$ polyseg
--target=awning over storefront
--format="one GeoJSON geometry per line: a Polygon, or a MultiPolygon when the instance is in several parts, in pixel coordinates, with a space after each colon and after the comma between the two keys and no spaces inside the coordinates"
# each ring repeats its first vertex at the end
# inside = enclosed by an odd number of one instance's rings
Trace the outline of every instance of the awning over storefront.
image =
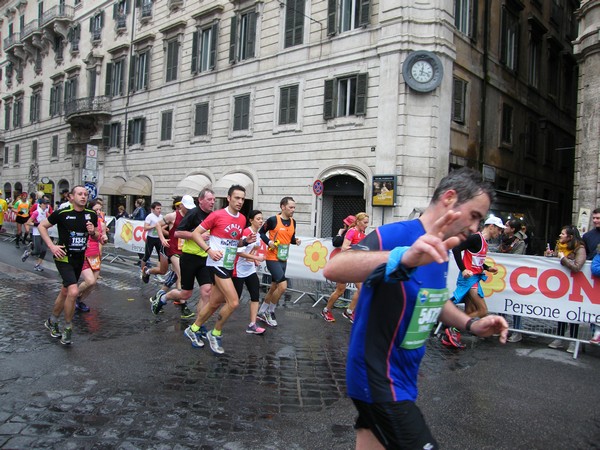
{"type": "Polygon", "coordinates": [[[204,188],[211,185],[211,180],[207,177],[200,174],[192,175],[185,178],[176,186],[175,190],[174,195],[190,195],[193,197],[197,197],[200,191],[204,188]]]}
{"type": "Polygon", "coordinates": [[[125,179],[121,177],[112,177],[104,180],[103,184],[99,188],[97,193],[104,195],[121,195],[121,188],[125,183],[125,179]]]}
{"type": "Polygon", "coordinates": [[[120,193],[124,195],[152,196],[152,183],[148,177],[142,176],[137,176],[125,182],[121,188],[120,193]]]}
{"type": "Polygon", "coordinates": [[[253,187],[254,187],[252,179],[248,175],[241,173],[231,173],[224,176],[213,185],[213,189],[216,197],[225,198],[227,197],[227,193],[229,189],[232,185],[239,185],[243,186],[246,190],[246,199],[253,200],[253,187]]]}

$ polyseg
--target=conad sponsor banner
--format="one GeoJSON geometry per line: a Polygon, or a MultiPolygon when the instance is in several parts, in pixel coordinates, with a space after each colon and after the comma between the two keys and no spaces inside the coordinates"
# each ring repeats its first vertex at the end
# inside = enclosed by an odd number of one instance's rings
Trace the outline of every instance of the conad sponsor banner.
{"type": "MultiPolygon", "coordinates": [[[[534,318],[569,322],[592,323],[600,323],[600,278],[592,277],[588,261],[580,273],[572,273],[561,265],[559,259],[531,256],[498,254],[494,253],[487,256],[486,264],[497,267],[499,272],[488,277],[482,284],[489,310],[496,313],[514,314],[534,318]]],[[[300,236],[302,244],[298,246],[291,245],[287,266],[286,274],[288,278],[324,281],[323,270],[327,261],[341,250],[332,246],[331,239],[319,239],[300,236]]],[[[143,252],[145,235],[142,222],[118,219],[114,245],[135,252],[143,252]],[[122,221],[131,223],[123,232],[122,221]]],[[[458,269],[451,255],[449,264],[448,285],[451,292],[455,289],[458,269]]]]}
{"type": "Polygon", "coordinates": [[[144,253],[146,237],[147,232],[144,229],[144,221],[140,221],[125,219],[117,219],[115,227],[114,244],[116,248],[120,248],[135,253],[144,253]]]}
{"type": "MultiPolygon", "coordinates": [[[[488,307],[490,312],[512,314],[541,319],[583,323],[600,323],[600,278],[591,276],[591,263],[587,261],[581,272],[573,273],[561,265],[559,259],[533,256],[494,254],[488,254],[486,265],[498,267],[498,274],[488,274],[488,278],[482,285],[488,307]]],[[[454,290],[458,272],[456,265],[452,259],[449,266],[448,285],[450,291],[454,290]]]]}

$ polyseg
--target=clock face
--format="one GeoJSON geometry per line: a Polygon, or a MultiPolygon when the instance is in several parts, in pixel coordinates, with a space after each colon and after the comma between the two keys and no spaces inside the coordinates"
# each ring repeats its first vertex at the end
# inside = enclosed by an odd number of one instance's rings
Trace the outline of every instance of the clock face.
{"type": "Polygon", "coordinates": [[[429,82],[433,78],[434,72],[433,68],[430,62],[425,60],[419,60],[412,65],[411,72],[412,76],[417,82],[421,83],[425,83],[429,82]]]}
{"type": "Polygon", "coordinates": [[[429,51],[414,51],[409,54],[403,63],[402,73],[405,81],[412,90],[419,93],[424,93],[433,91],[440,85],[443,77],[443,69],[441,60],[433,53],[429,51]]]}

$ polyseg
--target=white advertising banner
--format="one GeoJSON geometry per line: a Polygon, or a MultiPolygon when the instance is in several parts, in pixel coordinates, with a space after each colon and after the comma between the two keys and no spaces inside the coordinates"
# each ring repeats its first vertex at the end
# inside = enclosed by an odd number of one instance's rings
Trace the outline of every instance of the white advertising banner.
{"type": "MultiPolygon", "coordinates": [[[[489,274],[488,278],[482,285],[488,307],[491,312],[498,313],[513,314],[540,319],[584,323],[600,323],[600,278],[592,277],[590,269],[591,265],[588,261],[580,273],[572,273],[561,265],[559,259],[531,256],[490,253],[485,263],[498,268],[498,274],[489,274]]],[[[298,246],[291,245],[287,266],[286,274],[288,278],[324,281],[323,270],[327,261],[341,250],[332,246],[331,239],[320,239],[300,236],[302,244],[298,246]]],[[[137,253],[143,253],[146,233],[143,229],[143,221],[118,219],[115,232],[115,246],[137,253]]],[[[448,285],[451,292],[455,290],[458,269],[451,255],[449,264],[448,285]]]]}
{"type": "Polygon", "coordinates": [[[136,253],[144,253],[145,249],[146,232],[144,229],[144,221],[139,221],[127,219],[118,219],[115,226],[114,243],[115,247],[136,253]]]}

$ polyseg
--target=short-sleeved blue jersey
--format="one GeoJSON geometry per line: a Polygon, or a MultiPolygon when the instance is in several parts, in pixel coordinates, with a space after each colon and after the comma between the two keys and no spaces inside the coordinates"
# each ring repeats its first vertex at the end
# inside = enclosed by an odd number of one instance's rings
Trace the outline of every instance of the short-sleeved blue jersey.
{"type": "MultiPolygon", "coordinates": [[[[352,329],[347,360],[347,383],[348,395],[352,398],[369,403],[391,402],[408,400],[415,401],[417,397],[417,378],[419,365],[425,352],[424,344],[411,350],[401,347],[406,335],[417,301],[422,299],[427,290],[446,290],[447,263],[440,264],[432,263],[417,268],[408,281],[389,283],[381,282],[373,286],[363,284],[360,295],[352,329]]],[[[393,223],[379,227],[359,244],[371,250],[391,250],[399,246],[411,246],[425,231],[421,222],[417,219],[410,221],[393,223]]]]}

